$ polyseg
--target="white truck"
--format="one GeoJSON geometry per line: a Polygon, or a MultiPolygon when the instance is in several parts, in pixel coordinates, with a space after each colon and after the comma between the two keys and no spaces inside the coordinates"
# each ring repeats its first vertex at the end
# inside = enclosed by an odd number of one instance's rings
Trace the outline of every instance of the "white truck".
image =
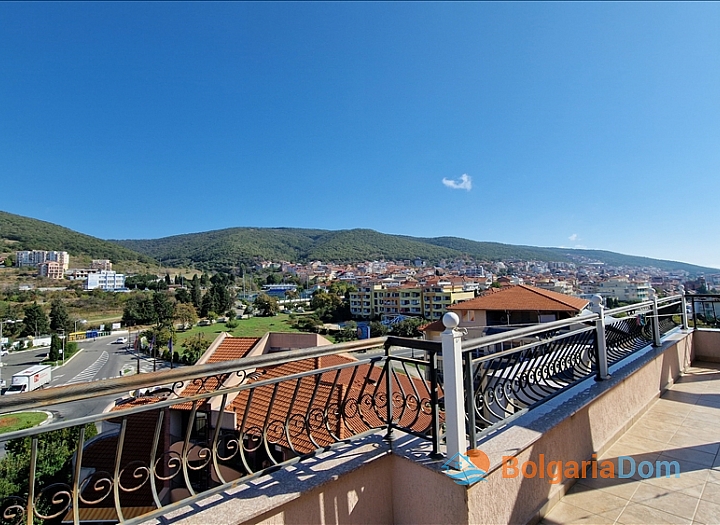
{"type": "Polygon", "coordinates": [[[5,391],[5,395],[12,395],[32,391],[45,386],[51,382],[51,365],[35,365],[13,375],[11,381],[10,387],[5,391]]]}

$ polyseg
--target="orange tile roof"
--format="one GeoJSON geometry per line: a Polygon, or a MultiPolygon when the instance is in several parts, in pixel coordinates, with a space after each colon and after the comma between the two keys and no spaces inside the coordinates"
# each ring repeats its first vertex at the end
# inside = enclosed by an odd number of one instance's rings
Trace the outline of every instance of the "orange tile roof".
{"type": "MultiPolygon", "coordinates": [[[[386,380],[382,375],[383,369],[369,364],[363,364],[338,371],[334,370],[321,374],[259,387],[252,389],[252,404],[245,418],[245,412],[250,396],[250,390],[243,391],[235,399],[229,409],[237,414],[237,424],[245,434],[260,436],[264,427],[271,437],[270,441],[292,449],[299,453],[308,453],[318,448],[373,428],[381,427],[387,410],[382,404],[386,390],[386,380]],[[288,426],[287,435],[283,429],[287,421],[288,426]],[[323,420],[323,414],[327,414],[327,421],[323,420]],[[344,413],[339,407],[345,405],[344,413]]],[[[333,355],[297,361],[265,369],[257,382],[327,367],[350,363],[357,360],[349,356],[333,355]]],[[[424,431],[432,424],[428,408],[415,402],[417,395],[403,403],[396,395],[393,405],[393,414],[399,425],[413,428],[418,431],[424,431]]],[[[430,397],[424,381],[398,373],[394,375],[392,388],[395,393],[403,392],[412,395],[417,391],[421,399],[430,397]]]]}
{"type": "MultiPolygon", "coordinates": [[[[247,356],[250,351],[256,345],[260,338],[239,337],[226,336],[222,341],[207,359],[205,363],[214,363],[240,359],[247,356]]],[[[207,377],[204,381],[199,380],[191,381],[185,387],[180,395],[182,397],[189,397],[202,392],[212,391],[218,388],[223,378],[219,376],[207,377]]],[[[192,403],[188,402],[172,406],[176,409],[191,409],[192,403]]],[[[232,374],[224,374],[225,379],[232,374]]]]}
{"type": "Polygon", "coordinates": [[[429,331],[439,331],[441,332],[445,330],[444,324],[441,320],[437,320],[426,324],[417,329],[424,332],[429,331]]]}
{"type": "Polygon", "coordinates": [[[248,353],[260,339],[248,337],[226,337],[208,359],[206,363],[213,363],[227,361],[246,357],[248,353]]]}
{"type": "Polygon", "coordinates": [[[561,311],[578,312],[584,308],[590,301],[575,297],[526,285],[514,285],[489,293],[484,294],[473,299],[468,300],[449,307],[449,310],[488,310],[511,311],[550,311],[554,312],[561,311]]]}

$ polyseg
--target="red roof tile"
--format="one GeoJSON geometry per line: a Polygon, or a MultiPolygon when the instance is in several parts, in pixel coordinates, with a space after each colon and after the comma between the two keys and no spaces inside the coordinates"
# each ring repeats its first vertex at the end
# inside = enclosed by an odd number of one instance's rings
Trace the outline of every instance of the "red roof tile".
{"type": "Polygon", "coordinates": [[[555,312],[560,311],[579,312],[588,304],[588,300],[525,285],[514,285],[491,293],[487,293],[472,299],[450,306],[448,310],[488,310],[511,311],[550,311],[555,312]]]}

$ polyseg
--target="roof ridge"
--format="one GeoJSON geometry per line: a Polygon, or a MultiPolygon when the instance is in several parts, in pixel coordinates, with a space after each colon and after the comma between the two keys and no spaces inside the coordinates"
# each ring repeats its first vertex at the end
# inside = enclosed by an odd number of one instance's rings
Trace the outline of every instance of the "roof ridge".
{"type": "Polygon", "coordinates": [[[528,285],[522,284],[517,285],[537,294],[560,303],[564,305],[569,307],[576,308],[576,306],[564,300],[563,294],[528,285]]]}

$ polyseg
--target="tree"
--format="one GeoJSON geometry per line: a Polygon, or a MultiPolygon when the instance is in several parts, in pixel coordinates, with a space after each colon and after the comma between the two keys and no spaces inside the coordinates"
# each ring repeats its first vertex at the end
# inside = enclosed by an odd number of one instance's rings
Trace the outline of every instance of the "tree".
{"type": "Polygon", "coordinates": [[[170,325],[174,315],[174,305],[170,300],[167,294],[162,292],[155,292],[152,298],[156,319],[157,326],[165,326],[170,325]]]}
{"type": "Polygon", "coordinates": [[[29,305],[24,308],[24,312],[25,316],[23,322],[23,329],[21,333],[22,336],[43,334],[48,332],[50,328],[48,318],[41,306],[34,302],[32,305],[29,305]]]}
{"type": "Polygon", "coordinates": [[[370,337],[381,337],[387,335],[389,331],[389,329],[379,321],[372,321],[369,323],[370,331],[370,337]]]}
{"type": "Polygon", "coordinates": [[[51,342],[50,349],[48,355],[48,360],[53,361],[58,361],[61,356],[62,344],[62,340],[54,333],[51,338],[51,342]]]}
{"type": "Polygon", "coordinates": [[[261,316],[271,316],[276,315],[279,311],[279,306],[276,298],[275,298],[261,292],[257,297],[253,303],[255,308],[259,311],[261,316]]]}
{"type": "Polygon", "coordinates": [[[206,351],[210,344],[210,341],[204,338],[204,334],[200,333],[197,338],[187,338],[182,345],[183,350],[181,359],[181,362],[187,365],[191,365],[195,364],[202,354],[206,351]]]}
{"type": "Polygon", "coordinates": [[[126,301],[123,313],[122,321],[127,326],[132,326],[138,324],[148,324],[156,322],[157,318],[155,311],[153,299],[148,293],[133,293],[130,298],[126,301]]]}
{"type": "Polygon", "coordinates": [[[281,274],[277,272],[273,272],[268,275],[266,279],[266,284],[271,285],[276,284],[280,284],[282,281],[282,276],[281,274]]]}
{"type": "Polygon", "coordinates": [[[191,296],[193,305],[198,311],[201,307],[202,301],[202,294],[200,281],[198,278],[197,274],[195,274],[191,282],[191,296]]]}
{"type": "Polygon", "coordinates": [[[169,286],[171,283],[171,279],[169,273],[166,273],[165,277],[164,278],[165,283],[169,286]]]}
{"type": "Polygon", "coordinates": [[[335,342],[341,342],[350,341],[358,339],[357,328],[357,324],[353,321],[348,321],[345,325],[335,336],[335,342]]]}
{"type": "Polygon", "coordinates": [[[180,288],[175,291],[175,300],[179,303],[192,303],[192,295],[188,290],[184,288],[180,288]]]}
{"type": "Polygon", "coordinates": [[[194,325],[198,319],[197,313],[195,309],[192,304],[184,303],[175,303],[174,319],[182,324],[184,328],[194,325]]]}
{"type": "Polygon", "coordinates": [[[422,318],[409,318],[392,325],[390,332],[391,335],[401,337],[418,337],[423,334],[417,329],[427,322],[422,318]]]}
{"type": "MultiPolygon", "coordinates": [[[[38,494],[46,487],[54,483],[72,484],[72,464],[70,460],[76,451],[80,427],[67,428],[38,435],[37,461],[35,474],[36,490],[38,494]]],[[[30,456],[32,437],[26,437],[7,441],[5,447],[6,454],[0,462],[0,501],[4,501],[8,498],[22,494],[27,494],[30,468],[30,456]]],[[[98,434],[94,424],[89,424],[84,427],[86,441],[98,434]]],[[[48,501],[41,502],[41,506],[50,505],[48,501]]]]}
{"type": "Polygon", "coordinates": [[[71,321],[64,304],[60,299],[55,299],[51,302],[50,319],[50,330],[57,332],[63,330],[69,333],[73,326],[73,322],[71,321]]]}
{"type": "Polygon", "coordinates": [[[303,317],[298,317],[294,324],[295,328],[302,331],[308,332],[312,332],[317,333],[322,325],[323,324],[321,320],[314,316],[301,316],[303,317]]]}
{"type": "Polygon", "coordinates": [[[200,283],[201,287],[206,288],[208,287],[210,283],[210,279],[208,275],[205,273],[203,273],[200,279],[200,283]]]}

